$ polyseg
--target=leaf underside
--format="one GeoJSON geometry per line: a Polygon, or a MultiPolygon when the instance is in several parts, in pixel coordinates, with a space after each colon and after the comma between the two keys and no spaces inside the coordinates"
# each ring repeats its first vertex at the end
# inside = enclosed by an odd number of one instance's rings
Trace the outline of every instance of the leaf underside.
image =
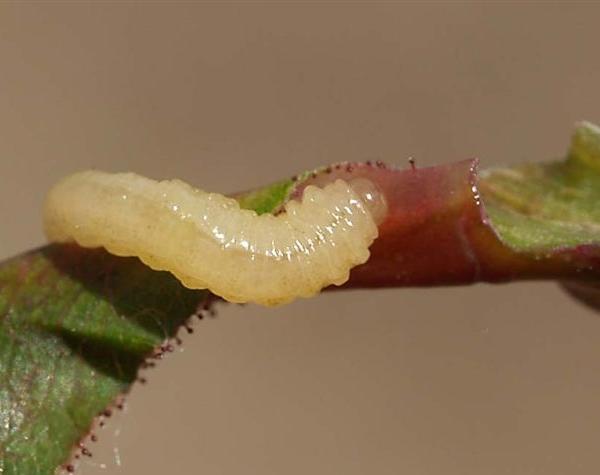
{"type": "MultiPolygon", "coordinates": [[[[278,211],[286,201],[301,196],[303,188],[311,184],[321,185],[336,179],[370,178],[379,188],[388,202],[389,212],[380,229],[368,262],[353,269],[346,287],[387,287],[453,285],[526,279],[551,279],[563,281],[571,294],[597,309],[600,305],[600,129],[584,122],[577,127],[566,161],[490,170],[477,174],[477,160],[421,169],[396,169],[380,163],[344,163],[322,168],[237,197],[243,207],[262,213],[278,211]]],[[[152,271],[133,258],[117,258],[102,250],[86,250],[73,245],[51,245],[0,263],[0,472],[4,475],[54,474],[57,467],[66,467],[81,442],[136,379],[141,366],[167,346],[182,325],[212,298],[208,292],[185,289],[169,273],[152,271]]]]}
{"type": "Polygon", "coordinates": [[[118,395],[127,391],[146,357],[176,332],[209,294],[184,288],[167,272],[151,272],[135,258],[115,258],[102,250],[84,250],[75,246],[52,245],[9,261],[0,268],[0,379],[0,474],[48,474],[67,460],[74,446],[89,430],[94,418],[102,415],[118,395]]]}

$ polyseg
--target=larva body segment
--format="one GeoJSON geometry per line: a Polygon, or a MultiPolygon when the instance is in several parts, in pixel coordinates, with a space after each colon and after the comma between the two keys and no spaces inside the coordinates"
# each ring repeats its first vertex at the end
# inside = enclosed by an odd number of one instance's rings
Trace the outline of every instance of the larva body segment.
{"type": "Polygon", "coordinates": [[[266,305],[282,304],[299,297],[310,297],[329,284],[342,285],[348,278],[350,269],[368,260],[370,243],[377,237],[377,224],[372,209],[381,210],[382,205],[367,181],[361,180],[356,190],[341,179],[321,189],[310,185],[304,190],[302,202],[291,201],[286,204],[284,212],[276,216],[265,214],[259,216],[253,211],[241,209],[236,201],[225,196],[196,189],[179,180],[155,181],[130,173],[110,174],[97,171],[85,171],[66,177],[49,192],[44,209],[45,232],[50,240],[58,242],[76,241],[82,247],[104,247],[111,253],[122,256],[137,256],[153,269],[170,271],[188,288],[207,289],[231,302],[254,302],[266,305]]]}

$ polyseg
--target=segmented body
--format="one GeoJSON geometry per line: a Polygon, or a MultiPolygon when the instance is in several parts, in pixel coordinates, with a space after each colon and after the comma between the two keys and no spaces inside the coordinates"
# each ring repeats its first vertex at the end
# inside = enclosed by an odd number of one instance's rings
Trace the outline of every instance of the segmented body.
{"type": "Polygon", "coordinates": [[[97,171],[86,171],[69,176],[57,184],[48,194],[44,216],[46,232],[50,240],[60,242],[74,241],[84,247],[104,247],[111,253],[121,256],[137,256],[153,269],[170,271],[188,288],[206,288],[232,302],[255,302],[266,305],[282,304],[299,297],[310,297],[330,284],[341,285],[348,279],[350,269],[368,259],[370,245],[377,236],[377,225],[372,209],[382,211],[370,183],[363,180],[354,187],[340,179],[322,189],[310,185],[305,189],[301,202],[289,201],[280,215],[258,215],[253,211],[241,209],[236,201],[222,195],[201,191],[179,180],[155,181],[130,173],[110,174],[97,171]]]}

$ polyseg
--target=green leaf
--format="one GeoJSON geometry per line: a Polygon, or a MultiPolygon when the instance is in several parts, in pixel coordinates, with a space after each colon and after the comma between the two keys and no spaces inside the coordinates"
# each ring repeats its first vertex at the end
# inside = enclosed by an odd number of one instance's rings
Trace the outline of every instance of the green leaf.
{"type": "Polygon", "coordinates": [[[582,123],[576,128],[567,160],[559,162],[525,165],[507,169],[497,169],[482,173],[481,189],[483,200],[492,225],[505,245],[519,252],[541,253],[585,245],[600,245],[600,128],[588,123],[582,123]]]}
{"type": "Polygon", "coordinates": [[[90,431],[93,420],[101,415],[135,381],[139,368],[154,349],[175,335],[179,326],[195,313],[198,305],[207,299],[209,293],[185,289],[168,273],[151,271],[134,258],[116,258],[100,250],[89,251],[73,246],[58,246],[54,245],[16,258],[0,266],[0,471],[3,475],[50,474],[68,459],[73,448],[90,431]]]}
{"type": "Polygon", "coordinates": [[[277,209],[281,204],[285,202],[293,188],[296,180],[289,179],[272,184],[256,190],[239,194],[236,198],[239,203],[241,208],[255,210],[259,215],[271,212],[277,209]]]}
{"type": "MultiPolygon", "coordinates": [[[[600,303],[600,129],[584,122],[577,129],[566,161],[490,170],[478,177],[476,160],[423,169],[395,168],[379,163],[342,163],[315,170],[236,197],[242,206],[262,213],[279,211],[286,201],[300,196],[308,184],[322,185],[336,179],[368,178],[378,186],[388,202],[388,215],[379,228],[379,238],[372,244],[370,261],[353,269],[347,287],[389,287],[451,285],[535,278],[566,280],[568,292],[595,308],[600,303]]],[[[211,300],[209,292],[186,290],[169,273],[152,271],[133,258],[117,258],[102,250],[86,250],[73,245],[50,245],[0,264],[0,469],[2,475],[53,474],[58,466],[66,467],[79,444],[105,415],[137,378],[138,370],[169,347],[179,328],[211,300]]]]}

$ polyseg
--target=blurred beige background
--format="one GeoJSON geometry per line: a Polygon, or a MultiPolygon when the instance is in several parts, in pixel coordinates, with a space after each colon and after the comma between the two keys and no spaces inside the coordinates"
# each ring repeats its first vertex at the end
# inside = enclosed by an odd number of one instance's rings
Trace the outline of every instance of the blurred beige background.
{"type": "MultiPolygon", "coordinates": [[[[481,5],[476,3],[280,5],[120,4],[0,4],[0,259],[44,243],[39,212],[45,191],[60,177],[78,169],[131,170],[157,178],[181,177],[204,188],[226,192],[253,187],[330,161],[377,159],[402,163],[412,154],[421,166],[480,155],[484,166],[559,157],[566,148],[573,122],[585,118],[600,123],[600,8],[594,4],[513,3],[481,5]]],[[[79,465],[78,474],[180,474],[243,475],[408,474],[412,475],[595,474],[600,472],[600,317],[569,301],[552,283],[427,290],[358,291],[324,296],[277,309],[222,307],[219,319],[199,323],[182,348],[148,375],[148,386],[135,388],[129,399],[127,413],[100,432],[92,460],[79,465]]]]}

